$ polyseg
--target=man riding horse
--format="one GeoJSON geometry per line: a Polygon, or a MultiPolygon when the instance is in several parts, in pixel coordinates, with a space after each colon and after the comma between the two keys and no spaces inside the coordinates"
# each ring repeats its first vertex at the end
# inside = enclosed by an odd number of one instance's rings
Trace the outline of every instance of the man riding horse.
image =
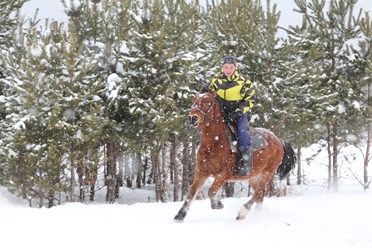
{"type": "Polygon", "coordinates": [[[237,175],[242,176],[248,175],[250,171],[252,157],[251,138],[248,129],[248,111],[253,107],[255,91],[250,80],[246,80],[239,72],[237,65],[237,61],[235,57],[228,55],[223,60],[223,66],[220,72],[213,76],[210,86],[211,86],[211,90],[217,92],[217,99],[221,106],[225,121],[230,125],[234,127],[236,131],[239,155],[240,155],[240,163],[237,163],[235,170],[237,175]]]}

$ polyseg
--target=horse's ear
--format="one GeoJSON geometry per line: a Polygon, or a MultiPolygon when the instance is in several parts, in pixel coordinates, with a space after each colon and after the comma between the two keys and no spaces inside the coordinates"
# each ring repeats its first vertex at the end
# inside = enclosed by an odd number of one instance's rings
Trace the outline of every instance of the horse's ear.
{"type": "Polygon", "coordinates": [[[217,96],[217,92],[216,91],[212,91],[210,92],[215,99],[217,96]]]}
{"type": "Polygon", "coordinates": [[[210,93],[211,91],[210,85],[211,84],[207,83],[203,85],[200,91],[200,93],[210,93]]]}

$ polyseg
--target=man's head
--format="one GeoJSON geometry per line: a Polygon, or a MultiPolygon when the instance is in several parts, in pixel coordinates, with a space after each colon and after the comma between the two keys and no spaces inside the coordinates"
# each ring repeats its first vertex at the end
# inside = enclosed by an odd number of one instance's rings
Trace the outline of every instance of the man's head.
{"type": "Polygon", "coordinates": [[[228,55],[224,57],[223,62],[223,69],[222,69],[224,73],[227,77],[230,77],[234,73],[236,68],[236,64],[237,62],[235,57],[230,55],[228,55]]]}

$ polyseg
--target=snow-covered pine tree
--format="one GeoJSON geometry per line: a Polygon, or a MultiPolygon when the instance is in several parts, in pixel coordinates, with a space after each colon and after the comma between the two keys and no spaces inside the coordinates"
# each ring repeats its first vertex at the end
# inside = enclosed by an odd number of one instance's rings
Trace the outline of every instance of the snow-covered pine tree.
{"type": "Polygon", "coordinates": [[[320,52],[318,46],[312,46],[313,42],[307,31],[307,21],[304,16],[301,25],[291,26],[286,30],[288,36],[284,41],[283,45],[279,47],[280,52],[285,58],[278,66],[282,76],[279,80],[273,83],[276,96],[278,98],[277,105],[279,112],[282,135],[289,141],[297,147],[297,155],[298,159],[297,168],[297,184],[302,184],[303,180],[301,160],[301,148],[312,144],[318,141],[321,137],[325,130],[320,123],[318,113],[321,112],[318,95],[313,93],[313,89],[309,85],[320,80],[322,73],[322,68],[320,64],[313,64],[314,56],[320,52]]]}
{"type": "MultiPolygon", "coordinates": [[[[16,22],[18,17],[18,10],[22,7],[26,0],[15,1],[11,0],[5,0],[0,2],[0,65],[0,146],[3,146],[2,140],[3,142],[4,127],[3,122],[7,113],[3,98],[7,87],[2,80],[2,79],[7,77],[8,74],[4,59],[9,56],[11,56],[9,50],[11,46],[12,29],[16,27],[16,22]]],[[[0,184],[2,184],[3,170],[1,165],[3,156],[0,151],[0,184]]]]}
{"type": "Polygon", "coordinates": [[[321,111],[315,113],[327,131],[327,137],[323,137],[328,140],[329,162],[329,187],[336,191],[338,187],[338,153],[339,147],[346,135],[345,123],[355,120],[354,103],[361,100],[359,85],[355,81],[351,79],[348,73],[346,64],[347,46],[353,39],[357,38],[360,31],[358,25],[360,15],[354,16],[354,6],[358,0],[350,0],[330,1],[326,8],[326,0],[318,1],[314,0],[308,3],[303,0],[295,0],[298,7],[298,12],[301,13],[306,21],[306,29],[303,33],[303,39],[308,40],[309,45],[314,49],[316,48],[317,52],[313,54],[312,65],[320,70],[317,74],[322,76],[318,79],[309,81],[310,92],[318,96],[318,101],[314,103],[313,108],[321,111]]]}
{"type": "Polygon", "coordinates": [[[30,29],[24,31],[21,23],[17,30],[14,34],[12,52],[6,59],[6,64],[9,71],[9,76],[5,81],[8,88],[5,100],[10,113],[6,118],[6,146],[2,149],[6,155],[5,172],[7,179],[7,187],[32,202],[37,199],[39,207],[44,206],[44,200],[47,199],[47,206],[52,206],[55,198],[55,194],[64,189],[64,185],[62,180],[64,176],[62,163],[63,149],[58,149],[59,140],[57,139],[59,132],[55,128],[59,114],[56,93],[60,88],[58,75],[49,71],[53,62],[48,56],[49,48],[49,41],[47,37],[51,33],[36,28],[32,24],[30,29]]]}
{"type": "Polygon", "coordinates": [[[95,54],[90,51],[85,43],[79,43],[78,36],[75,32],[74,22],[70,22],[66,39],[61,45],[62,49],[59,51],[62,55],[62,59],[60,62],[62,69],[60,80],[64,88],[60,97],[61,100],[63,117],[62,121],[66,139],[64,144],[68,153],[68,160],[67,164],[69,165],[71,182],[70,186],[71,194],[71,200],[74,201],[74,196],[73,191],[75,183],[73,175],[78,170],[80,194],[80,200],[84,200],[85,186],[89,186],[90,196],[90,200],[94,200],[94,186],[97,176],[97,172],[102,154],[101,146],[104,140],[105,128],[110,121],[103,115],[104,103],[100,95],[104,86],[103,80],[97,79],[97,74],[98,62],[95,54]]]}
{"type": "Polygon", "coordinates": [[[183,178],[185,169],[191,166],[190,162],[184,162],[181,168],[180,151],[180,146],[185,151],[189,152],[189,146],[188,144],[191,140],[190,130],[186,123],[186,118],[191,104],[191,100],[196,93],[193,89],[198,82],[195,79],[197,56],[195,51],[200,41],[200,34],[198,33],[200,6],[198,1],[188,3],[185,1],[165,1],[166,13],[165,12],[166,24],[166,34],[167,46],[171,53],[170,66],[165,72],[171,77],[168,86],[167,84],[166,96],[169,100],[165,103],[168,105],[169,112],[164,113],[168,128],[167,141],[169,143],[170,173],[170,180],[173,185],[173,201],[179,201],[181,197],[181,189],[189,186],[188,181],[183,178]],[[186,184],[181,186],[181,182],[186,184]],[[179,142],[182,141],[182,146],[179,142]]]}
{"type": "Polygon", "coordinates": [[[368,189],[372,180],[368,173],[368,166],[372,158],[371,145],[372,147],[372,20],[369,13],[366,12],[360,23],[362,34],[362,39],[358,45],[358,50],[354,50],[353,53],[357,55],[352,57],[354,66],[351,69],[353,74],[362,86],[362,91],[365,92],[363,99],[359,103],[362,114],[360,114],[357,123],[360,128],[357,133],[359,138],[362,142],[362,144],[366,144],[366,148],[364,156],[363,171],[363,178],[362,183],[364,190],[368,189]]]}
{"type": "Polygon", "coordinates": [[[134,62],[130,67],[131,75],[125,83],[126,89],[124,93],[131,99],[129,103],[130,115],[133,119],[134,129],[142,135],[136,139],[137,143],[140,137],[142,145],[142,150],[149,152],[152,162],[157,194],[157,200],[167,201],[168,169],[163,166],[169,166],[165,162],[160,163],[158,159],[165,160],[158,153],[164,154],[165,144],[169,141],[171,133],[179,129],[184,121],[184,104],[188,99],[190,79],[189,72],[192,59],[187,47],[188,32],[181,32],[189,29],[190,23],[184,16],[183,9],[186,5],[183,1],[144,1],[138,4],[132,15],[136,24],[135,31],[131,33],[129,56],[133,57],[134,62]]]}
{"type": "Polygon", "coordinates": [[[120,112],[120,107],[115,100],[122,80],[118,75],[125,66],[122,61],[118,61],[118,55],[125,46],[125,42],[124,38],[126,34],[125,30],[131,29],[131,25],[128,21],[129,9],[131,1],[101,0],[85,1],[63,0],[66,10],[77,36],[77,43],[86,46],[88,54],[94,56],[97,61],[97,68],[93,74],[95,78],[92,82],[96,85],[102,87],[98,97],[103,99],[103,105],[98,110],[103,125],[100,127],[101,133],[98,137],[102,146],[104,143],[107,158],[105,162],[105,184],[107,188],[106,200],[112,204],[118,196],[120,183],[117,183],[116,167],[118,154],[124,146],[126,137],[122,131],[126,123],[121,122],[123,116],[120,112]]]}
{"type": "Polygon", "coordinates": [[[5,77],[6,73],[3,70],[5,69],[3,59],[8,56],[8,50],[11,45],[11,33],[12,29],[16,26],[17,20],[19,17],[18,12],[19,10],[27,0],[20,0],[16,1],[12,0],[4,0],[0,2],[0,60],[0,67],[1,65],[0,74],[0,78],[5,77]]]}
{"type": "Polygon", "coordinates": [[[5,81],[7,85],[6,105],[11,113],[6,117],[6,137],[7,145],[3,149],[6,159],[7,186],[32,202],[37,197],[39,206],[43,206],[46,198],[48,208],[61,201],[57,196],[60,192],[67,192],[69,200],[74,200],[74,180],[70,180],[75,174],[72,158],[80,158],[91,167],[97,166],[98,158],[98,143],[103,122],[100,115],[102,102],[98,96],[98,90],[103,87],[96,83],[94,71],[96,63],[93,58],[88,56],[83,45],[76,43],[76,37],[73,33],[66,33],[62,24],[56,22],[46,23],[40,29],[31,24],[29,29],[25,29],[20,25],[14,35],[12,54],[6,59],[6,64],[9,69],[9,77],[5,81]]]}

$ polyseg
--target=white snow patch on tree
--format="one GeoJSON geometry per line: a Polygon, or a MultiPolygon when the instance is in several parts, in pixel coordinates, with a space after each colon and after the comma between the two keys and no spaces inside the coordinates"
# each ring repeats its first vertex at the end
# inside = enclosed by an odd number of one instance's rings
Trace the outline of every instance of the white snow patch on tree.
{"type": "Polygon", "coordinates": [[[112,90],[109,95],[108,97],[109,99],[113,99],[117,98],[118,92],[117,90],[112,90]]]}
{"type": "Polygon", "coordinates": [[[340,114],[345,113],[346,109],[344,105],[343,104],[339,104],[338,107],[338,113],[340,114]]]}
{"type": "Polygon", "coordinates": [[[121,53],[125,54],[129,54],[130,50],[128,47],[126,42],[121,42],[120,51],[121,53]]]}
{"type": "Polygon", "coordinates": [[[66,6],[68,11],[74,11],[80,8],[81,8],[81,6],[83,3],[79,0],[68,0],[70,1],[65,1],[66,6]]]}
{"type": "Polygon", "coordinates": [[[41,47],[37,45],[33,46],[32,46],[30,50],[30,52],[32,56],[32,57],[37,58],[41,57],[42,53],[43,52],[41,47]]]}
{"type": "Polygon", "coordinates": [[[356,101],[354,101],[353,100],[352,105],[354,108],[354,109],[358,110],[362,109],[360,107],[360,103],[356,101]]]}

